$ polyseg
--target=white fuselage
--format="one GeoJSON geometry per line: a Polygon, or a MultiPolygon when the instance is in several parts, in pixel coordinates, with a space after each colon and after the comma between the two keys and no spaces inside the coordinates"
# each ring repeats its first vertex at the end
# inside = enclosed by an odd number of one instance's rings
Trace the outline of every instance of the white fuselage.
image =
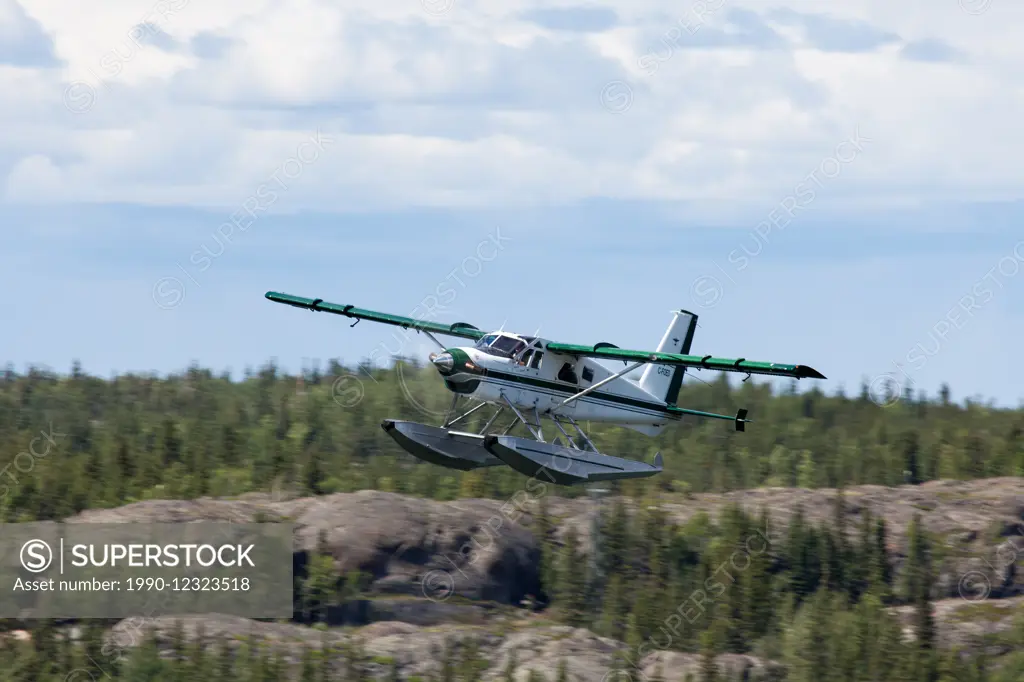
{"type": "Polygon", "coordinates": [[[568,398],[615,374],[591,359],[558,354],[545,350],[545,340],[502,333],[494,333],[510,340],[505,345],[514,349],[510,356],[481,340],[476,347],[449,348],[445,353],[453,355],[454,363],[449,371],[442,371],[447,387],[458,394],[496,405],[507,406],[506,399],[530,418],[535,408],[541,417],[551,411],[555,416],[571,417],[575,420],[619,424],[649,435],[657,435],[669,421],[678,419],[678,415],[671,414],[666,403],[625,377],[616,378],[575,400],[563,405],[568,398]]]}

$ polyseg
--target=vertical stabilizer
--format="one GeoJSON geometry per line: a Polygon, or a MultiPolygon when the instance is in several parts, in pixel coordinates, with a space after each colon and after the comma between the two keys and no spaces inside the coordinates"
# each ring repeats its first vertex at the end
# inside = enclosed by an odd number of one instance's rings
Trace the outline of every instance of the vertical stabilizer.
{"type": "MultiPolygon", "coordinates": [[[[640,388],[671,405],[675,406],[685,371],[685,367],[678,366],[652,365],[646,367],[639,382],[640,388]]],[[[697,315],[684,310],[674,311],[672,322],[669,326],[656,350],[657,352],[683,354],[689,354],[697,323],[697,315]]]]}

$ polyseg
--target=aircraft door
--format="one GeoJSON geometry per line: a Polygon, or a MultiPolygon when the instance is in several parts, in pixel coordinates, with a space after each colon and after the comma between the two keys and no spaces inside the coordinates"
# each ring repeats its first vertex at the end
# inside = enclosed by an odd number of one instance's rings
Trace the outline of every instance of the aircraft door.
{"type": "Polygon", "coordinates": [[[533,342],[513,358],[513,372],[520,384],[519,401],[523,409],[531,410],[535,406],[543,412],[551,406],[549,398],[551,391],[550,385],[543,381],[544,377],[543,369],[545,352],[540,344],[533,342]]]}
{"type": "MultiPolygon", "coordinates": [[[[562,390],[549,398],[550,407],[554,408],[576,393],[582,390],[577,369],[577,363],[569,362],[563,362],[559,368],[556,376],[558,385],[562,390]]],[[[570,416],[574,416],[578,408],[578,401],[574,401],[558,408],[557,414],[570,416]]]]}
{"type": "Polygon", "coordinates": [[[508,367],[510,375],[507,380],[502,382],[501,392],[520,409],[524,409],[529,401],[529,396],[525,394],[523,390],[526,386],[523,381],[527,375],[532,354],[532,349],[524,347],[512,355],[510,363],[508,367]]]}

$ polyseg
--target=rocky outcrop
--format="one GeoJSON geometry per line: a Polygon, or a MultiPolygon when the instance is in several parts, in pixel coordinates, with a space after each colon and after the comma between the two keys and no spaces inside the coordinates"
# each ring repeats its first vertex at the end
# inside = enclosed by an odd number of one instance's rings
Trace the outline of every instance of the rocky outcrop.
{"type": "MultiPolygon", "coordinates": [[[[373,590],[379,594],[423,596],[442,602],[453,593],[468,599],[517,604],[527,595],[537,594],[539,546],[529,526],[540,495],[545,495],[562,532],[574,525],[587,545],[598,504],[610,505],[613,500],[567,499],[555,497],[552,485],[525,489],[508,501],[472,500],[441,502],[376,491],[284,500],[254,493],[234,500],[144,501],[114,509],[83,512],[68,522],[137,522],[218,520],[239,522],[285,520],[296,523],[295,548],[297,565],[302,565],[323,534],[339,572],[360,570],[373,576],[373,590]]],[[[939,542],[936,597],[960,597],[969,601],[1024,594],[1024,571],[1019,570],[1024,550],[1024,478],[998,478],[969,481],[935,481],[916,486],[855,486],[844,491],[848,529],[855,534],[862,513],[869,511],[889,523],[891,555],[898,571],[907,551],[906,531],[914,513],[920,513],[924,526],[939,542]]],[[[671,519],[682,524],[701,511],[715,517],[726,504],[737,503],[754,513],[767,508],[773,522],[768,536],[781,540],[786,524],[799,506],[812,522],[831,522],[836,490],[763,488],[721,494],[665,495],[660,502],[671,519]]]]}
{"type": "MultiPolygon", "coordinates": [[[[960,599],[941,600],[933,603],[935,619],[940,645],[948,648],[971,649],[983,647],[992,655],[998,656],[1009,652],[1015,648],[1007,642],[1000,643],[999,635],[1010,633],[1024,613],[1024,596],[1002,599],[990,599],[975,601],[960,599]]],[[[914,609],[911,605],[891,608],[903,626],[904,635],[908,640],[914,637],[914,609]]]]}
{"type": "Polygon", "coordinates": [[[471,499],[445,503],[379,491],[360,492],[279,501],[265,495],[249,495],[237,500],[203,499],[191,501],[144,501],[112,509],[86,511],[66,521],[70,523],[137,523],[219,521],[239,523],[284,521],[295,523],[295,563],[300,569],[323,537],[341,575],[357,570],[372,576],[374,592],[385,594],[403,594],[443,601],[454,593],[464,598],[517,604],[526,596],[539,591],[539,545],[528,528],[507,518],[500,501],[471,499]]]}

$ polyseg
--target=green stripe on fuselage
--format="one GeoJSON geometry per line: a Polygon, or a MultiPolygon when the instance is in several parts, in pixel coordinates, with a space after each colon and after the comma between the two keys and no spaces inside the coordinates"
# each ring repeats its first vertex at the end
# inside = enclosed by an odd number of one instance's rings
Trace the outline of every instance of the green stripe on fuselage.
{"type": "MultiPolygon", "coordinates": [[[[476,376],[487,377],[538,388],[542,388],[562,393],[567,397],[578,393],[583,389],[575,385],[505,372],[500,370],[484,368],[478,366],[473,370],[457,364],[456,367],[458,372],[476,376]]],[[[678,418],[678,415],[671,415],[666,404],[600,391],[591,391],[583,399],[590,398],[616,404],[647,409],[658,412],[669,418],[678,418]]]]}

